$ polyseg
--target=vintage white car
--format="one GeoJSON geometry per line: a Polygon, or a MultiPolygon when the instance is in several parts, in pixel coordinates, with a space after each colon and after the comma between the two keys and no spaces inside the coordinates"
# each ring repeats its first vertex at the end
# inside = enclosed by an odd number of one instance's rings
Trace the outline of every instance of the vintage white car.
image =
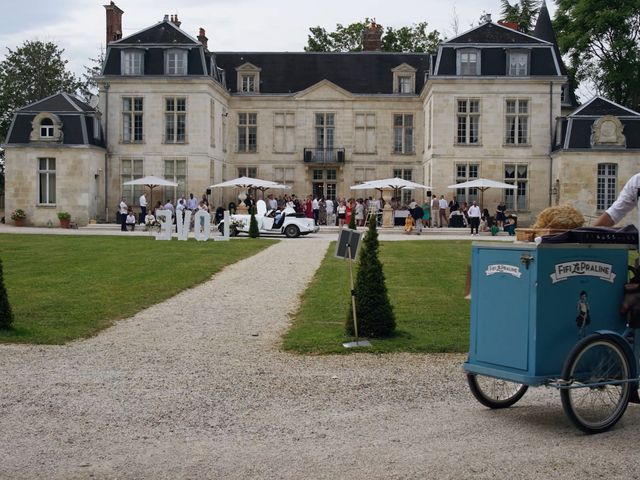
{"type": "MultiPolygon", "coordinates": [[[[283,234],[289,238],[295,238],[301,235],[306,235],[314,232],[318,232],[319,228],[315,224],[313,219],[301,217],[297,217],[295,211],[291,208],[285,208],[283,215],[276,221],[276,216],[274,211],[267,212],[266,203],[262,200],[256,201],[256,218],[260,235],[276,235],[283,234]]],[[[240,215],[236,214],[230,216],[230,235],[234,236],[240,233],[249,233],[250,221],[251,215],[240,215]]],[[[224,221],[221,221],[218,226],[219,231],[222,233],[224,229],[224,221]]]]}

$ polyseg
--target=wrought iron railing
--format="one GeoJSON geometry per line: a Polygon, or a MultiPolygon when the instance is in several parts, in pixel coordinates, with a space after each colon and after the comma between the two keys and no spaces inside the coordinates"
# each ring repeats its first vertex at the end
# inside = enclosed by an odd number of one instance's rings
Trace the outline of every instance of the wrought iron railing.
{"type": "Polygon", "coordinates": [[[303,158],[305,163],[328,164],[337,164],[345,162],[345,148],[304,148],[303,158]]]}

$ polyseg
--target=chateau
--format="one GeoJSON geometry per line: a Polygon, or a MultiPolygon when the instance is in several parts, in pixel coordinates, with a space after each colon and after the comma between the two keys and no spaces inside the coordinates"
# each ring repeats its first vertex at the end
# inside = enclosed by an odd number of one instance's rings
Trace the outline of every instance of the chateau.
{"type": "MultiPolygon", "coordinates": [[[[81,226],[92,219],[113,221],[120,197],[136,207],[142,187],[123,186],[123,182],[151,174],[178,182],[178,188],[154,189],[154,200],[208,193],[212,205],[226,204],[240,192],[207,188],[211,185],[243,175],[286,183],[296,195],[353,196],[349,186],[365,181],[395,176],[432,186],[432,193],[467,202],[479,198],[479,191],[446,189],[449,185],[481,177],[516,184],[516,191],[487,190],[483,202],[491,212],[500,199],[526,224],[550,204],[571,203],[592,218],[608,207],[629,177],[640,170],[640,114],[597,96],[578,108],[568,81],[545,4],[531,36],[517,31],[509,25],[489,21],[442,43],[434,53],[381,53],[381,27],[372,23],[364,33],[362,53],[308,53],[220,52],[210,49],[204,28],[195,37],[183,30],[177,16],[170,16],[130,36],[121,38],[123,12],[112,2],[106,6],[107,51],[102,74],[98,79],[99,103],[93,107],[63,92],[25,107],[16,113],[6,141],[6,209],[24,208],[29,224],[44,225],[64,209],[81,226]]],[[[402,200],[423,200],[428,192],[406,191],[402,200]]],[[[376,191],[360,191],[358,195],[377,195],[376,191]]]]}

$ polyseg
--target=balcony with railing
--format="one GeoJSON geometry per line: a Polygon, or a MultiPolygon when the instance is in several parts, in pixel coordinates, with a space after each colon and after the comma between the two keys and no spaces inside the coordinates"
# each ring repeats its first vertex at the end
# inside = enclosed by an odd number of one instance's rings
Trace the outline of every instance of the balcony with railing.
{"type": "Polygon", "coordinates": [[[345,162],[345,148],[304,148],[304,153],[303,155],[304,163],[319,164],[341,164],[345,162]]]}

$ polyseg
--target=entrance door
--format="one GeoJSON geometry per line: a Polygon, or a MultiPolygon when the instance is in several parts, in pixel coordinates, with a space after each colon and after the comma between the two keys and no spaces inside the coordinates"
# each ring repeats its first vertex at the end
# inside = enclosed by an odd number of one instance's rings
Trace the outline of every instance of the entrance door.
{"type": "Polygon", "coordinates": [[[313,195],[318,197],[323,196],[327,199],[335,200],[337,191],[337,169],[313,169],[313,195]]]}

